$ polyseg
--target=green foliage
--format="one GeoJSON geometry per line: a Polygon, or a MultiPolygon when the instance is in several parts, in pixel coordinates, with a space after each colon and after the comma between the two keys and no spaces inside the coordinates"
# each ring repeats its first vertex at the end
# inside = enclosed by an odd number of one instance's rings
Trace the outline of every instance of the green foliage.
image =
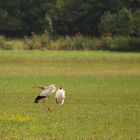
{"type": "Polygon", "coordinates": [[[140,9],[138,10],[137,10],[133,13],[134,19],[133,21],[134,25],[134,35],[136,36],[140,36],[140,9]]]}
{"type": "Polygon", "coordinates": [[[46,15],[45,20],[46,20],[46,24],[44,28],[44,31],[49,33],[49,34],[53,33],[53,29],[52,20],[48,15],[46,15]]]}
{"type": "Polygon", "coordinates": [[[115,17],[116,23],[116,27],[115,25],[116,29],[116,34],[123,35],[129,35],[133,34],[133,16],[130,10],[129,10],[125,8],[121,9],[116,15],[116,19],[115,17]]]}
{"type": "Polygon", "coordinates": [[[140,38],[139,38],[131,37],[133,38],[129,38],[129,50],[131,51],[135,50],[133,51],[139,51],[140,53],[140,38]]]}
{"type": "Polygon", "coordinates": [[[71,36],[73,37],[66,35],[68,36],[57,38],[59,39],[52,40],[50,44],[49,49],[58,50],[87,50],[98,49],[93,45],[93,41],[94,43],[96,39],[95,39],[91,37],[84,36],[81,34],[76,34],[75,36],[71,36]]]}
{"type": "Polygon", "coordinates": [[[111,1],[103,0],[97,1],[99,0],[85,0],[87,1],[81,0],[76,1],[74,0],[66,0],[61,6],[61,8],[58,8],[56,13],[57,13],[56,19],[55,17],[54,20],[54,30],[59,33],[64,35],[65,34],[73,35],[79,32],[83,33],[81,34],[92,35],[98,35],[99,33],[97,26],[98,26],[98,22],[100,21],[100,17],[102,16],[104,12],[109,11],[115,12],[119,10],[124,4],[124,2],[120,0],[114,0],[113,2],[111,1]]]}
{"type": "Polygon", "coordinates": [[[98,24],[99,28],[99,29],[102,34],[109,33],[114,33],[115,31],[115,26],[116,22],[114,14],[113,16],[109,11],[107,12],[101,17],[101,21],[99,25],[98,24]]]}
{"type": "Polygon", "coordinates": [[[28,37],[26,35],[23,42],[24,46],[23,44],[23,49],[32,50],[36,49],[40,49],[43,50],[47,48],[49,44],[49,37],[47,33],[45,33],[41,35],[40,36],[35,34],[36,33],[32,33],[32,36],[28,37]]]}
{"type": "Polygon", "coordinates": [[[105,13],[101,18],[101,21],[99,25],[99,28],[101,32],[101,33],[105,34],[103,33],[110,33],[120,35],[132,35],[134,32],[134,24],[135,26],[133,16],[131,11],[125,8],[124,8],[119,11],[117,12],[119,13],[112,14],[109,12],[105,13]]]}
{"type": "Polygon", "coordinates": [[[118,37],[110,38],[110,40],[107,44],[109,49],[111,50],[122,51],[127,51],[125,50],[129,51],[129,37],[119,36],[118,37]]]}
{"type": "Polygon", "coordinates": [[[107,36],[105,37],[101,37],[99,40],[99,44],[98,49],[100,50],[104,50],[119,51],[136,51],[140,52],[140,38],[134,37],[118,36],[113,37],[107,36]]]}
{"type": "Polygon", "coordinates": [[[113,37],[111,36],[102,36],[101,38],[93,37],[84,36],[80,35],[75,35],[77,36],[69,37],[71,36],[67,36],[64,38],[59,38],[56,40],[52,40],[50,44],[49,49],[58,50],[103,50],[120,51],[140,51],[140,39],[136,37],[132,37],[118,36],[113,37]]]}
{"type": "Polygon", "coordinates": [[[52,34],[59,35],[74,35],[79,32],[85,35],[100,35],[100,31],[102,33],[110,31],[114,32],[120,35],[138,35],[140,31],[136,31],[136,29],[139,24],[138,20],[139,16],[135,12],[140,9],[140,0],[116,0],[112,1],[104,0],[76,0],[78,1],[72,0],[27,0],[21,1],[23,0],[14,0],[10,1],[6,0],[0,0],[0,34],[11,36],[18,36],[22,35],[22,36],[31,34],[33,32],[41,34],[47,31],[52,34]],[[135,16],[133,17],[132,13],[135,13],[135,16]],[[101,18],[100,26],[99,23],[101,18]],[[132,24],[132,19],[134,21],[132,24]],[[99,26],[99,30],[98,27],[99,26]]]}
{"type": "Polygon", "coordinates": [[[5,34],[6,34],[6,31],[9,35],[12,31],[13,32],[15,33],[17,31],[21,31],[22,29],[22,22],[17,18],[12,16],[11,13],[13,12],[9,11],[6,11],[4,8],[3,10],[0,6],[0,32],[1,32],[5,34]]]}
{"type": "Polygon", "coordinates": [[[10,1],[4,0],[6,1],[0,1],[0,32],[6,34],[6,33],[9,34],[12,32],[15,33],[17,31],[21,31],[22,29],[22,22],[20,21],[17,9],[18,7],[18,1],[17,4],[13,4],[17,1],[13,0],[12,2],[10,1]],[[12,15],[15,14],[14,16],[12,15]]]}
{"type": "Polygon", "coordinates": [[[1,49],[4,50],[9,50],[13,49],[13,46],[7,41],[6,41],[5,37],[1,36],[0,37],[0,51],[1,49]]]}
{"type": "Polygon", "coordinates": [[[17,49],[34,50],[38,50],[36,49],[43,50],[102,50],[121,51],[140,51],[140,41],[139,37],[135,37],[119,36],[113,36],[109,35],[98,37],[85,36],[79,33],[74,36],[66,36],[56,37],[54,38],[49,36],[48,33],[45,33],[41,35],[38,35],[34,33],[32,33],[32,36],[25,36],[25,38],[23,39],[8,40],[3,38],[1,40],[1,49],[8,49],[8,45],[9,46],[9,50],[11,45],[13,49],[17,49]]]}
{"type": "Polygon", "coordinates": [[[11,1],[13,2],[6,0],[4,1],[0,0],[0,32],[5,34],[8,35],[14,35],[12,36],[21,35],[30,34],[31,32],[42,33],[46,30],[48,31],[52,31],[49,16],[47,9],[49,8],[49,3],[48,5],[47,0],[39,0],[41,1],[35,0],[26,0],[22,1],[20,0],[16,1],[18,0],[11,1]]]}

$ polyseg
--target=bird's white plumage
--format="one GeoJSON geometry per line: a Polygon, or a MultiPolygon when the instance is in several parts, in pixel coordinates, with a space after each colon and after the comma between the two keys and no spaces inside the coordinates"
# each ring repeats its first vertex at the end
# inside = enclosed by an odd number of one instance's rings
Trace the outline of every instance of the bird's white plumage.
{"type": "Polygon", "coordinates": [[[54,85],[50,85],[43,88],[45,89],[40,93],[40,96],[44,96],[48,97],[53,93],[56,91],[56,87],[54,85]]]}
{"type": "Polygon", "coordinates": [[[55,95],[56,99],[56,103],[59,105],[63,105],[65,97],[65,90],[63,89],[58,89],[56,93],[56,97],[55,95]]]}

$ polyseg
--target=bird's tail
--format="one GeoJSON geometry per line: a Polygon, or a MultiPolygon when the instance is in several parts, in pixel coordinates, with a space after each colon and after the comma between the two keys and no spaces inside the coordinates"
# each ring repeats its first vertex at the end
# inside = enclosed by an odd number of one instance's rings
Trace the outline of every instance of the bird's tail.
{"type": "Polygon", "coordinates": [[[37,96],[34,102],[37,103],[42,99],[46,97],[44,96],[37,96]]]}

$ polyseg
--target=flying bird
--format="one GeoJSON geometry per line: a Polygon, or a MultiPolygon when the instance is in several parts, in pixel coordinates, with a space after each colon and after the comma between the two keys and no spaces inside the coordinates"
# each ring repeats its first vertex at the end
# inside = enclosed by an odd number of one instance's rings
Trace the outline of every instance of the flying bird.
{"type": "Polygon", "coordinates": [[[65,91],[60,85],[60,87],[56,92],[56,97],[55,95],[56,101],[56,103],[61,106],[62,105],[63,105],[65,97],[65,91]]]}
{"type": "Polygon", "coordinates": [[[56,87],[54,85],[51,85],[43,87],[38,87],[42,89],[41,93],[36,97],[34,102],[37,103],[41,100],[48,99],[49,96],[56,91],[56,87]]]}

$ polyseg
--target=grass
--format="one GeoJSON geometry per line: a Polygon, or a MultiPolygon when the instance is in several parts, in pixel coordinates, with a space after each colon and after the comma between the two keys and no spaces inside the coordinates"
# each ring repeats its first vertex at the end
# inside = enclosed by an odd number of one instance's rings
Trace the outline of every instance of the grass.
{"type": "Polygon", "coordinates": [[[140,85],[139,87],[140,79],[140,57],[139,53],[126,53],[94,51],[66,51],[0,51],[0,108],[0,139],[5,140],[74,140],[136,140],[140,139],[140,85]],[[66,97],[65,104],[60,108],[55,105],[53,95],[50,99],[49,102],[52,112],[47,111],[47,110],[42,103],[34,104],[34,99],[39,91],[37,87],[41,85],[51,84],[52,83],[58,86],[61,84],[66,89],[66,97]]]}

